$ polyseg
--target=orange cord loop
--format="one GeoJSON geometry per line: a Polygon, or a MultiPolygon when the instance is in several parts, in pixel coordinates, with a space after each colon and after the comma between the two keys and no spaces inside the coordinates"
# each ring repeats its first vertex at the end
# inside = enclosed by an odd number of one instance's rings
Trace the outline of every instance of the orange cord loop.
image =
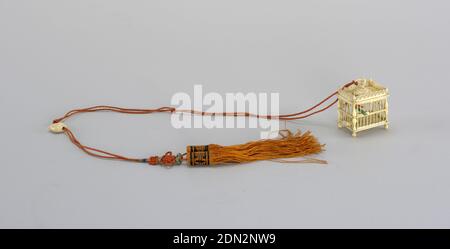
{"type": "MultiPolygon", "coordinates": [[[[230,113],[226,112],[218,113],[184,109],[177,109],[173,107],[162,107],[155,109],[141,109],[123,108],[111,106],[106,106],[102,105],[79,109],[75,109],[68,112],[63,116],[53,120],[53,123],[58,123],[63,121],[74,115],[81,113],[104,111],[109,111],[127,114],[141,114],[162,113],[166,112],[171,113],[188,113],[205,116],[213,116],[217,115],[226,116],[240,116],[262,118],[267,119],[290,120],[296,120],[305,118],[329,109],[332,106],[338,101],[337,99],[328,105],[318,110],[314,110],[320,106],[338,93],[338,91],[336,91],[312,107],[301,112],[282,115],[262,115],[245,112],[234,112],[230,113]]],[[[170,151],[160,158],[157,156],[152,156],[145,159],[131,158],[108,152],[81,144],[69,128],[64,127],[63,130],[73,144],[89,155],[100,158],[137,162],[143,162],[152,165],[156,165],[160,164],[166,166],[178,165],[183,162],[185,154],[178,153],[175,157],[170,151]]],[[[344,85],[342,89],[358,83],[355,80],[344,85]]]]}

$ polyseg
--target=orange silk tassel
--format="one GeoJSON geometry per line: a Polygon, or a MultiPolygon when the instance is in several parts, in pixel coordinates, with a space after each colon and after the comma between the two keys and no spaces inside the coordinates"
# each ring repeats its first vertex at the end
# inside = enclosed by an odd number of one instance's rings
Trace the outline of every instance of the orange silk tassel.
{"type": "MultiPolygon", "coordinates": [[[[280,132],[281,137],[276,139],[268,139],[249,142],[244,144],[225,146],[214,144],[198,146],[187,146],[187,153],[186,158],[189,165],[194,166],[243,163],[261,160],[271,160],[285,158],[301,157],[319,153],[323,150],[324,145],[320,144],[319,142],[309,131],[303,134],[299,131],[294,134],[287,130],[280,132]]],[[[326,161],[315,159],[307,159],[299,161],[292,161],[284,160],[279,162],[297,162],[320,163],[326,163],[326,161]]]]}

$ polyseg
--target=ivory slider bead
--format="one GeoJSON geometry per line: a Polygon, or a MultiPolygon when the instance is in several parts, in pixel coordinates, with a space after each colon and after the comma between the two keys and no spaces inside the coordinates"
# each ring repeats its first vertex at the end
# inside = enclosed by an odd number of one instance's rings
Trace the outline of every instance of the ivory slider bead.
{"type": "Polygon", "coordinates": [[[64,128],[68,127],[63,123],[61,122],[58,123],[54,123],[49,126],[49,131],[51,131],[53,133],[60,133],[64,132],[64,128]]]}

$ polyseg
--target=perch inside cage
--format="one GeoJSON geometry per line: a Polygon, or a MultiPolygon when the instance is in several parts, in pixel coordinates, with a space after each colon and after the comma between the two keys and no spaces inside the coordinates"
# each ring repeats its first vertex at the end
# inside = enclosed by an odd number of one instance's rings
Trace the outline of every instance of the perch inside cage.
{"type": "Polygon", "coordinates": [[[384,126],[387,130],[389,124],[388,115],[388,103],[387,99],[389,95],[388,89],[384,87],[372,80],[364,79],[355,80],[358,83],[338,91],[338,128],[345,127],[352,131],[352,136],[356,136],[357,132],[380,126],[384,126]]]}

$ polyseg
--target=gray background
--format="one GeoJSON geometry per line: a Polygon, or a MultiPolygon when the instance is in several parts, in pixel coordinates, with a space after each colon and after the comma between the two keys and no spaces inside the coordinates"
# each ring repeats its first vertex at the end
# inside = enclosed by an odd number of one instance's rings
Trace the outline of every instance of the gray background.
{"type": "MultiPolygon", "coordinates": [[[[450,183],[448,114],[450,21],[448,1],[266,1],[256,0],[208,1],[38,1],[0,0],[0,227],[75,228],[88,227],[165,228],[347,228],[450,227],[450,183]],[[269,162],[214,168],[196,168],[180,167],[168,169],[137,164],[95,159],[84,154],[72,145],[64,135],[53,135],[46,131],[51,120],[74,108],[102,104],[130,107],[151,108],[170,104],[171,95],[180,91],[192,94],[194,84],[203,84],[205,92],[280,92],[281,113],[303,110],[338,88],[342,84],[359,77],[373,78],[390,89],[391,128],[363,132],[355,140],[348,131],[336,129],[336,108],[309,119],[287,124],[292,129],[311,130],[328,147],[319,157],[329,161],[329,166],[280,164],[269,162]]],[[[129,116],[107,113],[78,115],[67,122],[83,143],[140,158],[168,150],[183,151],[186,144],[235,144],[259,138],[259,129],[175,129],[171,127],[169,115],[129,116]]]]}

